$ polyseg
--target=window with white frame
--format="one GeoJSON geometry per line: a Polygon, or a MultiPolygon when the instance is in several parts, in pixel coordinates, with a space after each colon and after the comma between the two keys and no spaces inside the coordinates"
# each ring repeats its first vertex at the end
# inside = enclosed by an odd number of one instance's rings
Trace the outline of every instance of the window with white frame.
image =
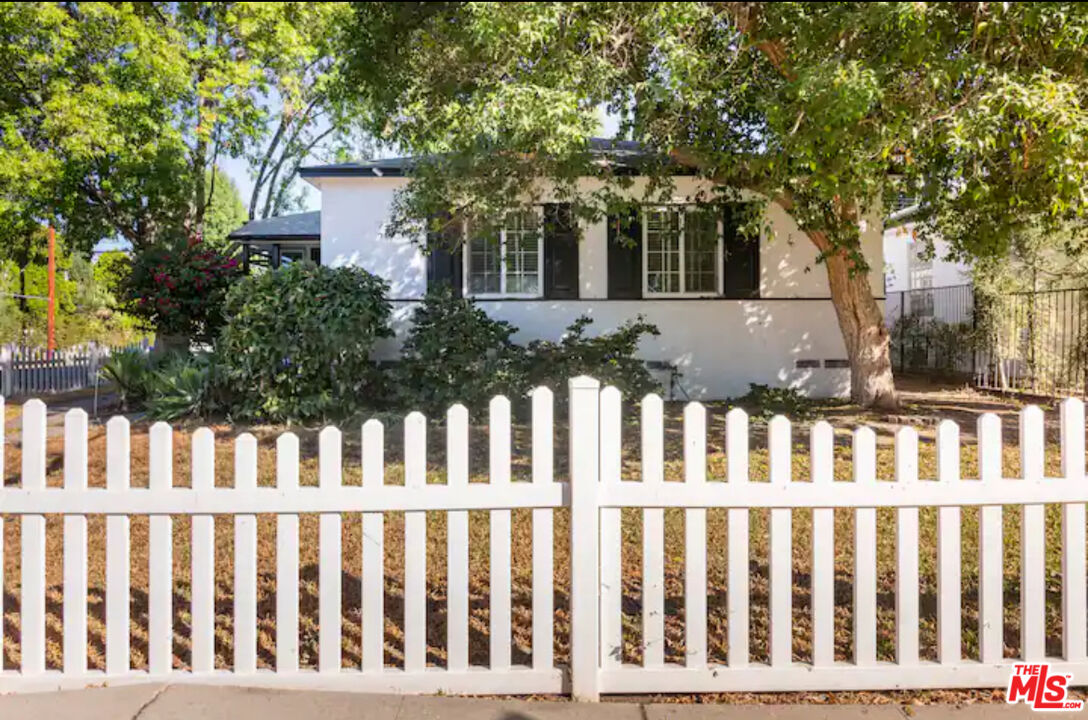
{"type": "Polygon", "coordinates": [[[708,210],[682,206],[646,208],[643,219],[644,295],[701,296],[721,294],[721,232],[716,214],[708,210]]]}
{"type": "Polygon", "coordinates": [[[466,295],[502,297],[540,297],[542,292],[543,245],[542,241],[540,215],[535,211],[522,211],[508,214],[499,232],[499,237],[475,235],[467,228],[468,241],[465,245],[465,259],[464,290],[466,295]]]}

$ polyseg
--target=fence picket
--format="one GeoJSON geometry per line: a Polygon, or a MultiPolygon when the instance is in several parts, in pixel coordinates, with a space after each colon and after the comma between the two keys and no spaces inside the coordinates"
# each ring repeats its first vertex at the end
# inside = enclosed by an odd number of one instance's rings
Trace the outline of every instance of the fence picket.
{"type": "MultiPolygon", "coordinates": [[[[169,515],[154,515],[149,520],[149,565],[148,660],[149,672],[153,675],[166,675],[172,667],[173,647],[173,629],[172,520],[169,515]]],[[[172,451],[173,429],[165,422],[157,422],[150,428],[149,435],[149,491],[168,492],[173,486],[172,474],[173,466],[172,451]]]]}
{"type": "MultiPolygon", "coordinates": [[[[511,510],[491,510],[490,515],[490,603],[489,614],[490,636],[490,669],[495,670],[509,669],[511,661],[511,510]]],[[[510,419],[511,409],[509,400],[501,395],[491,399],[489,410],[489,465],[491,486],[504,487],[510,485],[511,439],[510,419]]]]}
{"type": "MultiPolygon", "coordinates": [[[[1079,661],[1085,659],[1088,631],[1085,609],[1088,604],[1086,572],[1086,528],[1085,505],[1080,503],[1067,503],[1062,506],[1062,598],[1063,658],[1068,661],[1079,661]]],[[[1061,403],[1061,457],[1063,482],[1071,484],[1083,484],[1085,480],[1085,410],[1083,401],[1070,397],[1061,403]]]]}
{"type": "MultiPolygon", "coordinates": [[[[877,516],[875,508],[859,508],[854,511],[854,534],[855,540],[854,563],[853,612],[854,664],[860,667],[874,666],[876,662],[876,619],[877,537],[876,526],[877,516]]],[[[870,427],[860,427],[853,434],[853,480],[856,485],[870,487],[876,485],[876,435],[870,427]]]]}
{"type": "MultiPolygon", "coordinates": [[[[554,558],[553,510],[544,508],[532,510],[533,535],[532,606],[532,663],[535,670],[543,671],[553,666],[554,621],[553,592],[554,558]]],[[[553,432],[553,395],[550,389],[538,386],[532,394],[532,482],[538,484],[551,484],[553,480],[553,432]]]]}
{"type": "MultiPolygon", "coordinates": [[[[64,568],[63,627],[64,635],[63,668],[65,674],[83,675],[87,670],[87,521],[84,515],[70,515],[64,517],[64,543],[63,558],[64,568]]],[[[85,411],[77,408],[68,411],[65,416],[64,459],[64,489],[75,492],[87,490],[88,446],[88,417],[85,411]]],[[[4,447],[0,435],[0,455],[4,447]]],[[[4,416],[0,402],[0,419],[4,416]]]]}
{"type": "MultiPolygon", "coordinates": [[[[730,668],[743,668],[749,663],[749,510],[745,508],[732,508],[727,511],[727,661],[730,668]]],[[[727,480],[731,487],[741,487],[749,482],[749,458],[748,417],[744,410],[734,407],[726,414],[726,446],[727,480]]]]}
{"type": "MultiPolygon", "coordinates": [[[[938,660],[943,664],[955,664],[961,662],[961,512],[959,507],[940,507],[938,511],[938,562],[937,571],[938,593],[938,660]]],[[[937,431],[937,451],[938,481],[945,483],[955,483],[960,481],[960,438],[958,425],[950,420],[940,422],[937,431]]]]}
{"type": "MultiPolygon", "coordinates": [[[[687,667],[704,667],[707,663],[707,592],[706,509],[685,509],[685,654],[687,667]]],[[[684,456],[685,482],[694,486],[700,486],[706,483],[706,409],[702,404],[693,402],[686,406],[684,412],[684,456]]]]}
{"type": "MultiPolygon", "coordinates": [[[[192,520],[192,566],[191,617],[191,665],[194,673],[211,673],[214,669],[215,591],[215,538],[214,517],[210,515],[195,515],[192,520]]],[[[204,426],[194,432],[191,439],[191,487],[197,491],[207,491],[215,488],[215,439],[212,430],[204,426]]]]}
{"type": "MultiPolygon", "coordinates": [[[[661,667],[664,663],[664,510],[660,508],[645,508],[643,512],[643,542],[642,623],[643,667],[661,667]]],[[[642,438],[642,483],[651,486],[664,483],[664,433],[663,402],[660,396],[651,394],[643,397],[641,426],[642,438]]]]}
{"type": "MultiPolygon", "coordinates": [[[[384,517],[382,513],[364,513],[362,520],[363,550],[362,556],[362,671],[370,673],[381,673],[384,665],[384,593],[385,585],[384,562],[384,517]]],[[[372,419],[363,424],[362,434],[363,487],[369,489],[380,489],[384,483],[384,428],[380,421],[372,419]]],[[[465,594],[467,600],[467,586],[465,594]]]]}
{"type": "MultiPolygon", "coordinates": [[[[342,600],[341,568],[342,548],[342,521],[339,513],[321,513],[319,521],[319,619],[319,671],[323,673],[335,673],[341,670],[342,600]]],[[[342,485],[342,438],[340,430],[331,426],[323,429],[319,436],[319,491],[332,491],[342,485]]]]}
{"type": "MultiPolygon", "coordinates": [[[[448,669],[452,671],[464,671],[468,669],[469,578],[469,554],[468,515],[467,511],[452,511],[448,514],[447,563],[447,621],[448,669]]],[[[449,409],[447,415],[447,434],[448,484],[455,488],[467,488],[469,476],[469,419],[467,407],[458,403],[449,409]]]]}
{"type": "MultiPolygon", "coordinates": [[[[1004,648],[1003,637],[1003,546],[1002,507],[998,505],[987,505],[979,509],[979,634],[980,656],[982,662],[992,664],[1001,662],[1004,648]]],[[[1002,433],[1000,417],[991,413],[985,413],[979,418],[977,426],[978,446],[978,464],[981,482],[995,485],[1001,482],[1002,468],[1002,433]]]]}
{"type": "MultiPolygon", "coordinates": [[[[45,672],[46,635],[46,579],[45,575],[46,551],[46,527],[44,514],[22,516],[21,539],[22,550],[21,567],[21,602],[20,606],[21,672],[25,675],[38,675],[45,672]]],[[[46,407],[41,400],[26,401],[22,409],[22,488],[32,490],[44,490],[46,486],[46,446],[47,442],[46,407]]]]}
{"type": "MultiPolygon", "coordinates": [[[[784,667],[792,663],[792,558],[791,554],[792,538],[792,511],[787,508],[772,508],[770,512],[770,605],[769,654],[771,667],[784,667]]],[[[775,486],[787,488],[791,481],[791,428],[789,420],[782,416],[775,416],[769,423],[768,430],[770,483],[775,486]]]]}
{"type": "MultiPolygon", "coordinates": [[[[1020,549],[1021,553],[1021,656],[1026,661],[1039,661],[1045,659],[1046,621],[1045,505],[1041,504],[1022,505],[1020,549]]],[[[1023,409],[1020,414],[1020,440],[1021,474],[1025,481],[1040,481],[1044,475],[1044,438],[1043,411],[1037,406],[1032,405],[1023,409]]]]}
{"type": "MultiPolygon", "coordinates": [[[[835,549],[834,526],[834,510],[829,508],[817,508],[812,511],[812,625],[813,639],[812,662],[814,666],[828,667],[834,663],[834,553],[835,549]]],[[[813,484],[825,487],[828,492],[833,492],[832,486],[834,465],[834,436],[832,427],[827,422],[821,421],[813,425],[810,436],[811,471],[813,484]]]]}
{"type": "MultiPolygon", "coordinates": [[[[127,674],[130,669],[130,570],[129,517],[122,515],[113,515],[106,518],[107,532],[106,567],[106,670],[108,675],[117,676],[127,674]]],[[[126,417],[112,417],[107,424],[107,490],[119,493],[130,491],[130,427],[126,417]]]]}
{"type": "MultiPolygon", "coordinates": [[[[900,665],[913,665],[919,662],[919,512],[917,506],[896,509],[896,662],[900,665]]],[[[918,483],[917,433],[913,428],[903,427],[898,430],[895,437],[896,482],[909,485],[918,483]]]]}
{"type": "MultiPolygon", "coordinates": [[[[256,673],[256,661],[257,639],[256,631],[257,579],[257,522],[255,514],[235,515],[234,540],[234,672],[240,675],[251,675],[256,673]]],[[[235,490],[240,493],[251,493],[257,489],[257,440],[252,434],[244,433],[235,438],[235,490]]]]}
{"type": "MultiPolygon", "coordinates": [[[[404,668],[406,672],[423,672],[426,661],[426,512],[409,512],[405,514],[404,605],[404,668]]],[[[410,488],[421,489],[426,485],[426,419],[421,413],[413,412],[407,416],[405,423],[405,485],[410,488]]]]}
{"type": "MultiPolygon", "coordinates": [[[[600,666],[607,668],[620,668],[623,657],[622,598],[622,561],[621,510],[617,508],[602,508],[599,513],[600,521],[600,573],[599,588],[600,666]]],[[[621,480],[622,458],[622,394],[616,387],[608,386],[600,392],[600,481],[602,485],[618,485],[621,480]]]]}
{"type": "MultiPolygon", "coordinates": [[[[299,517],[296,513],[277,515],[276,638],[276,672],[290,674],[299,670],[299,517]]],[[[286,492],[296,491],[299,486],[299,439],[294,433],[287,432],[277,437],[276,454],[277,489],[286,492]]]]}

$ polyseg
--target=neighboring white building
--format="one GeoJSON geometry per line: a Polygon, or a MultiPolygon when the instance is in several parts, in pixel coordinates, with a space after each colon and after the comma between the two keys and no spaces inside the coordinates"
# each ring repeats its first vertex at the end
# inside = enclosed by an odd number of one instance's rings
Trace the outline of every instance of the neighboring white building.
{"type": "MultiPolygon", "coordinates": [[[[639,217],[623,220],[613,218],[573,230],[564,224],[570,208],[543,200],[536,214],[511,216],[499,245],[471,238],[456,252],[425,253],[423,238],[389,235],[386,230],[396,192],[407,185],[404,158],[306,168],[300,174],[321,191],[320,237],[300,238],[296,233],[280,245],[278,254],[310,245],[324,265],[358,265],[390,282],[396,338],[383,348],[383,355],[395,356],[413,309],[433,282],[449,282],[491,314],[520,328],[514,340],[559,339],[567,326],[583,313],[594,319],[590,332],[606,332],[641,314],[660,329],[661,335],[643,340],[640,354],[656,368],[676,368],[676,395],[716,400],[745,394],[751,382],[796,389],[811,396],[848,396],[850,380],[843,341],[829,293],[825,268],[817,262],[817,250],[781,207],[773,203],[767,207],[769,232],[751,242],[732,228],[730,209],[711,215],[700,214],[691,202],[710,185],[693,178],[679,177],[671,204],[644,208],[639,217]],[[611,240],[618,232],[641,239],[640,247],[630,248],[611,240]],[[543,233],[525,231],[540,222],[543,233]]],[[[862,226],[863,251],[869,260],[874,293],[883,289],[882,225],[877,217],[862,226]]],[[[233,236],[244,242],[262,242],[266,249],[276,245],[275,228],[266,227],[258,239],[241,231],[233,236]]],[[[645,179],[635,177],[632,197],[639,197],[645,179]]],[[[670,371],[665,369],[659,377],[668,388],[670,371]]]]}
{"type": "Polygon", "coordinates": [[[973,293],[967,285],[971,284],[970,266],[952,258],[950,245],[940,237],[933,240],[933,252],[930,257],[923,244],[917,238],[916,223],[910,220],[917,208],[908,202],[900,201],[900,206],[886,221],[883,233],[885,308],[885,325],[892,329],[904,314],[951,323],[967,322],[973,309],[973,293]]]}
{"type": "Polygon", "coordinates": [[[948,243],[939,238],[934,241],[933,253],[931,258],[925,256],[923,245],[917,240],[916,225],[910,218],[917,208],[908,204],[909,200],[885,221],[883,238],[884,274],[885,293],[963,285],[970,282],[970,268],[967,264],[951,258],[951,249],[948,243]]]}

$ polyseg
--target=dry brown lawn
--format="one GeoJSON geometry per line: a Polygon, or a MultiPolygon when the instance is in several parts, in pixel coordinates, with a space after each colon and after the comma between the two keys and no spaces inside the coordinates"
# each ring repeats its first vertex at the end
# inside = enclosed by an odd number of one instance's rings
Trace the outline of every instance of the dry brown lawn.
{"type": "MultiPolygon", "coordinates": [[[[894,455],[888,428],[906,420],[922,427],[920,467],[922,478],[935,475],[930,413],[956,417],[965,425],[963,475],[971,478],[977,469],[971,418],[982,409],[1003,409],[1007,415],[1016,408],[970,395],[920,407],[909,403],[902,417],[865,416],[840,407],[825,414],[837,427],[835,478],[848,481],[852,472],[848,429],[857,419],[874,422],[882,434],[877,456],[881,478],[892,479],[894,455]]],[[[470,660],[475,664],[488,664],[488,513],[470,514],[470,660]]],[[[531,657],[531,514],[515,510],[513,522],[513,661],[527,664],[531,657]]],[[[708,617],[711,663],[726,661],[726,511],[708,512],[708,617]]],[[[680,509],[666,511],[666,660],[681,663],[684,656],[683,622],[684,516],[680,509]]],[[[360,665],[360,610],[361,524],[359,514],[343,515],[343,664],[360,665]]],[[[445,665],[445,619],[446,527],[444,513],[428,513],[428,628],[429,662],[445,665]]],[[[389,513],[386,522],[386,664],[397,666],[403,660],[403,513],[389,513]]],[[[640,662],[641,513],[628,509],[623,516],[624,617],[625,662],[640,662]]],[[[303,665],[316,666],[318,630],[318,517],[302,516],[300,652],[303,665]]],[[[274,517],[259,517],[259,664],[273,668],[275,661],[276,530],[274,517]]],[[[795,660],[810,658],[810,562],[811,512],[795,510],[793,536],[794,586],[793,607],[795,660]]],[[[878,653],[881,659],[894,660],[895,510],[881,510],[878,527],[878,653]]],[[[751,512],[751,650],[753,661],[766,660],[768,620],[767,511],[751,512]]],[[[837,509],[835,546],[836,654],[840,660],[851,657],[852,511],[837,509]]],[[[190,657],[190,521],[179,516],[174,523],[175,667],[187,668],[190,657]]],[[[232,519],[216,518],[217,664],[229,668],[232,655],[232,519]]],[[[4,516],[4,668],[18,666],[20,549],[19,519],[4,516]]],[[[132,665],[147,667],[147,518],[133,518],[131,525],[132,596],[132,665]]],[[[104,668],[104,518],[89,520],[89,660],[92,668],[104,668]]],[[[936,658],[936,511],[925,508],[921,514],[921,646],[924,659],[936,658]]],[[[60,668],[62,660],[62,521],[57,516],[47,518],[48,666],[60,668]]],[[[567,662],[569,629],[569,515],[555,511],[555,652],[558,665],[567,662]]],[[[966,657],[977,657],[977,510],[963,510],[963,646],[966,657]]],[[[1019,510],[1010,507],[1005,514],[1005,655],[1019,654],[1019,510]]],[[[1047,507],[1047,577],[1048,653],[1061,653],[1059,507],[1047,507]]],[[[1001,699],[990,691],[951,693],[887,693],[778,695],[772,699],[819,701],[980,700],[1001,699]]],[[[682,479],[681,404],[669,404],[666,437],[667,480],[682,479]]],[[[708,472],[711,480],[724,480],[724,407],[710,407],[708,472]]],[[[274,485],[276,427],[253,427],[259,442],[259,484],[274,485]]],[[[147,423],[133,424],[132,484],[146,487],[148,472],[147,423]]],[[[391,422],[386,434],[387,484],[403,483],[401,427],[391,422]]],[[[232,427],[217,427],[216,485],[232,485],[232,427]]],[[[91,486],[105,485],[105,428],[94,423],[90,439],[91,486]]],[[[433,424],[428,433],[429,482],[443,482],[444,430],[433,424]]],[[[529,480],[529,428],[520,424],[514,429],[514,481],[529,480]]],[[[361,483],[358,425],[345,435],[344,484],[361,483]]],[[[486,482],[487,428],[475,425],[471,436],[473,482],[486,482]]],[[[304,485],[317,485],[317,430],[301,430],[304,485]]],[[[625,477],[639,477],[637,416],[631,411],[625,435],[625,477]]],[[[188,428],[175,431],[174,483],[189,485],[188,428]]],[[[755,423],[750,460],[753,481],[767,478],[767,456],[762,424],[755,423]]],[[[1005,474],[1013,477],[1019,469],[1015,419],[1006,420],[1005,474]]],[[[49,439],[49,486],[62,483],[62,438],[49,439]]],[[[795,431],[794,478],[809,477],[804,427],[795,431]]],[[[6,486],[18,485],[19,449],[12,441],[5,448],[6,486]]],[[[1060,461],[1055,428],[1048,422],[1047,473],[1056,476],[1060,461]]],[[[566,480],[565,426],[556,427],[556,478],[566,480]]],[[[728,701],[749,699],[735,694],[728,701]]]]}

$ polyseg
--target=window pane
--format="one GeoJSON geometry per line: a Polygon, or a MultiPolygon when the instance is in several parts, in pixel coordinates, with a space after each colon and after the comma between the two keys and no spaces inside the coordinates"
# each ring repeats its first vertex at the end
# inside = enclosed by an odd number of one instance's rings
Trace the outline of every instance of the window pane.
{"type": "Polygon", "coordinates": [[[533,212],[511,213],[507,218],[505,228],[506,272],[506,292],[510,294],[537,294],[541,291],[539,254],[541,238],[536,216],[533,212]]]}
{"type": "Polygon", "coordinates": [[[472,237],[469,243],[469,257],[468,280],[469,292],[475,294],[500,292],[500,249],[498,244],[495,240],[484,237],[472,237]]]}
{"type": "Polygon", "coordinates": [[[718,269],[717,254],[718,233],[716,216],[708,211],[694,210],[686,213],[684,232],[684,251],[685,269],[684,288],[686,292],[716,292],[718,287],[717,278],[718,269]]]}
{"type": "Polygon", "coordinates": [[[673,209],[655,209],[646,211],[647,277],[647,284],[649,292],[666,293],[680,292],[680,211],[673,209]]]}
{"type": "Polygon", "coordinates": [[[259,274],[272,268],[273,246],[269,245],[257,245],[247,244],[245,247],[246,258],[249,270],[252,274],[259,274]]]}
{"type": "Polygon", "coordinates": [[[281,266],[290,264],[296,262],[301,262],[304,258],[304,249],[300,248],[281,248],[280,253],[280,262],[281,266]]]}

